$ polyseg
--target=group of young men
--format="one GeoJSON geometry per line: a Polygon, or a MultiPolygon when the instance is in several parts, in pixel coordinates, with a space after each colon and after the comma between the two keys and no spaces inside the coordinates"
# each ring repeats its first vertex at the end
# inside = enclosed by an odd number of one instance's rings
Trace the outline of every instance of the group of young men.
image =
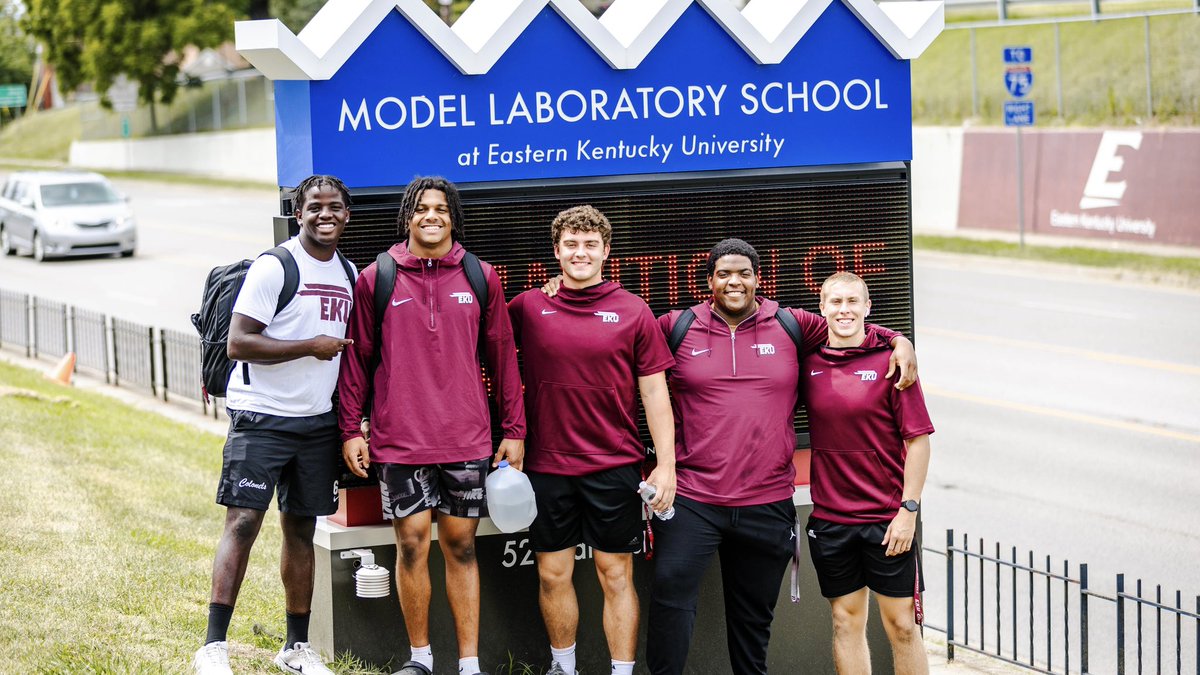
{"type": "Polygon", "coordinates": [[[411,653],[398,675],[427,675],[435,671],[429,633],[430,578],[428,564],[434,509],[462,675],[479,673],[479,576],[474,544],[478,521],[486,514],[485,477],[502,460],[528,473],[539,512],[529,531],[539,578],[539,602],[550,644],[549,675],[573,675],[579,611],[572,579],[577,544],[590,545],[604,599],[603,625],[614,675],[633,673],[639,620],[631,554],[643,549],[642,479],[656,488],[651,509],[676,515],[653,523],[655,564],[646,649],[651,673],[682,673],[690,647],[701,580],[713,554],[720,556],[731,672],[766,673],[770,629],[783,577],[799,546],[793,494],[796,405],[804,399],[811,418],[813,516],[805,528],[821,589],[833,608],[835,662],[842,673],[870,672],[865,630],[868,588],[875,591],[900,674],[927,670],[913,607],[921,586],[912,542],[932,431],[917,381],[912,343],[897,333],[865,323],[870,306],[866,283],[850,273],[835,274],[821,287],[821,316],[756,297],[760,259],[752,246],[736,238],[717,243],[707,261],[710,300],[656,319],[644,301],[602,276],[613,230],[605,215],[588,205],[562,211],[551,225],[551,241],[562,272],[561,285],[526,291],[507,303],[496,271],[463,249],[463,209],[456,186],[440,178],[416,178],[405,190],[398,218],[399,242],[356,277],[341,264],[335,246],[350,217],[350,193],[334,176],[312,176],[296,189],[299,235],[285,244],[299,263],[302,291],[275,314],[284,273],[275,256],[263,256],[252,265],[233,310],[228,355],[239,362],[229,385],[230,427],[217,501],[228,510],[214,565],[207,639],[192,663],[200,673],[230,673],[226,634],[250,551],[273,492],[277,490],[283,538],[281,573],[286,595],[287,639],[274,662],[289,673],[330,673],[308,641],[315,518],[336,511],[338,460],[361,477],[375,464],[386,516],[391,519],[397,543],[396,583],[411,653]],[[482,362],[495,392],[503,439],[494,451],[482,362]],[[639,400],[655,450],[649,475],[637,425],[639,400]],[[322,297],[353,302],[347,313],[322,311],[322,297]]]}

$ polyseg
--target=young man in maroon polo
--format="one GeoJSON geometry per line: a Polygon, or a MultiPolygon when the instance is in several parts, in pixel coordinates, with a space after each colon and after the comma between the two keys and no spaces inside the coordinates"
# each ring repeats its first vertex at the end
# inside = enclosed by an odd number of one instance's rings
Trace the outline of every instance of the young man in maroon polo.
{"type": "Polygon", "coordinates": [[[894,671],[900,675],[927,674],[928,664],[914,609],[919,590],[918,550],[913,549],[917,515],[930,457],[929,436],[933,431],[919,382],[901,392],[883,375],[891,353],[887,344],[863,328],[871,304],[864,280],[847,272],[829,277],[822,286],[820,308],[828,324],[827,345],[806,358],[801,371],[809,403],[812,445],[811,494],[815,506],[807,527],[809,547],[823,594],[832,606],[834,662],[839,673],[870,673],[870,663],[866,633],[869,589],[874,591],[893,653],[894,671]]]}
{"type": "MultiPolygon", "coordinates": [[[[767,650],[774,609],[786,568],[795,551],[794,466],[792,462],[796,441],[793,419],[798,400],[798,371],[801,359],[826,341],[826,323],[818,314],[785,308],[800,327],[800,349],[777,320],[778,302],[756,296],[760,259],[754,247],[739,239],[725,239],[712,248],[707,261],[707,280],[713,298],[690,308],[696,317],[675,352],[676,363],[668,378],[676,423],[676,466],[678,481],[675,518],[655,524],[655,576],[648,621],[647,657],[651,672],[660,675],[683,673],[691,642],[700,584],[714,554],[720,556],[730,671],[739,675],[766,673],[767,650]]],[[[901,373],[915,380],[915,360],[909,340],[887,329],[871,326],[883,341],[895,340],[901,373]]],[[[677,309],[659,318],[660,329],[669,336],[682,311],[677,309]]]]}
{"type": "Polygon", "coordinates": [[[366,267],[356,286],[348,333],[356,341],[344,360],[338,383],[344,461],[356,475],[364,477],[371,462],[377,463],[385,513],[392,521],[397,544],[397,588],[411,649],[411,659],[402,665],[397,675],[429,675],[433,670],[428,618],[431,592],[428,565],[433,509],[437,508],[438,540],[445,558],[446,590],[455,624],[461,675],[478,674],[479,580],[474,539],[479,518],[487,514],[483,487],[489,464],[504,458],[520,470],[525,432],[523,401],[514,341],[499,276],[487,262],[481,264],[488,286],[487,307],[476,298],[463,267],[461,199],[455,186],[442,178],[417,178],[408,185],[402,200],[397,226],[407,240],[390,248],[398,272],[377,336],[374,295],[379,270],[375,262],[366,267]],[[484,360],[497,392],[504,438],[493,458],[487,396],[479,371],[479,359],[484,360]],[[369,443],[360,428],[368,393],[373,391],[369,443]],[[485,334],[480,347],[481,313],[485,334]],[[379,367],[370,370],[375,353],[379,367]]]}
{"type": "Polygon", "coordinates": [[[604,598],[603,622],[614,675],[632,674],[637,643],[638,601],[633,584],[632,552],[641,549],[643,525],[637,491],[645,456],[636,425],[639,393],[656,451],[658,465],[646,480],[658,488],[652,508],[664,512],[673,502],[675,490],[674,431],[665,373],[674,360],[646,302],[602,277],[603,265],[610,252],[611,226],[603,214],[587,205],[560,212],[550,227],[554,249],[565,278],[555,298],[535,289],[515,297],[508,308],[522,353],[529,428],[526,467],[537,497],[538,516],[529,529],[540,580],[539,600],[551,647],[551,675],[574,674],[578,605],[572,580],[575,548],[581,542],[591,546],[604,598]]]}

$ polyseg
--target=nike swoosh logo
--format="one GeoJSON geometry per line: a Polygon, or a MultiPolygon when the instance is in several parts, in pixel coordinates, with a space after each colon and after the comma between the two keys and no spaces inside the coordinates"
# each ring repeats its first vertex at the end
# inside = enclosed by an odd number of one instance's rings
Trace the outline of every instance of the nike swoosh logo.
{"type": "Polygon", "coordinates": [[[550,310],[542,309],[541,312],[542,315],[545,315],[557,313],[557,310],[550,310]]]}
{"type": "Polygon", "coordinates": [[[397,301],[395,299],[391,303],[392,307],[396,307],[411,301],[414,299],[410,297],[406,299],[397,301]]]}
{"type": "Polygon", "coordinates": [[[810,371],[810,376],[815,376],[823,373],[825,371],[820,371],[812,370],[814,371],[810,371]]]}
{"type": "Polygon", "coordinates": [[[711,349],[706,349],[700,350],[692,349],[691,354],[692,356],[696,356],[711,351],[711,349]]]}

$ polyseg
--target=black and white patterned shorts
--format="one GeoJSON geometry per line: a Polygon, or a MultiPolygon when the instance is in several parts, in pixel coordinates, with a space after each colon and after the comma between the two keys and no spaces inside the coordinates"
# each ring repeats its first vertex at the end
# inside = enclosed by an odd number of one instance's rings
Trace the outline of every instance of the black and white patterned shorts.
{"type": "Polygon", "coordinates": [[[430,465],[408,465],[384,463],[375,464],[379,474],[384,515],[388,519],[402,518],[433,508],[450,516],[470,518],[486,517],[485,481],[491,456],[482,459],[430,465]]]}

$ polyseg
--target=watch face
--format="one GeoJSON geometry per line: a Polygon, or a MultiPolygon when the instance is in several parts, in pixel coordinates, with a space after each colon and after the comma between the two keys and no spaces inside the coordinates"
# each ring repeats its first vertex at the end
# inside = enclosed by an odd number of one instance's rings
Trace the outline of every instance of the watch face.
{"type": "Polygon", "coordinates": [[[917,512],[919,509],[919,503],[914,500],[907,500],[902,502],[902,506],[909,511],[913,512],[917,512]]]}

